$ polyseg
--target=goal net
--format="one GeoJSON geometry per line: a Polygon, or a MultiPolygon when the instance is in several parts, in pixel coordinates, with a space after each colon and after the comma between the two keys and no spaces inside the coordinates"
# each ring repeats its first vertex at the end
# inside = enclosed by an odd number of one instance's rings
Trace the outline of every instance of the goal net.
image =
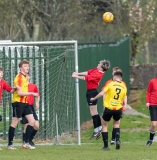
{"type": "MultiPolygon", "coordinates": [[[[77,41],[49,41],[47,42],[22,42],[0,43],[0,65],[4,70],[4,78],[12,87],[14,78],[19,71],[18,65],[20,61],[25,59],[30,62],[30,70],[31,82],[36,84],[38,86],[40,94],[40,104],[39,109],[37,113],[39,120],[40,127],[38,132],[35,138],[36,141],[41,142],[47,142],[53,144],[80,144],[80,133],[79,110],[79,105],[78,82],[71,78],[72,72],[77,71],[78,67],[77,56],[77,41]]],[[[3,100],[0,105],[0,114],[4,117],[0,125],[0,134],[3,139],[7,139],[7,134],[8,130],[12,117],[11,94],[4,91],[3,94],[3,100]]],[[[23,131],[23,126],[19,123],[16,130],[15,139],[21,139],[23,131]]]]}

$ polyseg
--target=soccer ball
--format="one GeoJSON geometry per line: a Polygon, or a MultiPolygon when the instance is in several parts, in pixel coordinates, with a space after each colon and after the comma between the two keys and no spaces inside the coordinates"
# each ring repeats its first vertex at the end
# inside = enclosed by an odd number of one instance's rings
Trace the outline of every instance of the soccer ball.
{"type": "Polygon", "coordinates": [[[108,23],[112,22],[114,18],[113,14],[110,12],[105,12],[103,15],[103,20],[108,23]]]}

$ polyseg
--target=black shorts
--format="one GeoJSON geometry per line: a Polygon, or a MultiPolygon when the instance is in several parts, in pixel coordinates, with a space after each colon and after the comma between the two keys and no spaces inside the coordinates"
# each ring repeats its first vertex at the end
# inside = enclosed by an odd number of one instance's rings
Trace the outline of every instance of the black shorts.
{"type": "Polygon", "coordinates": [[[33,114],[31,110],[29,105],[27,103],[15,102],[16,103],[12,103],[13,115],[13,117],[15,117],[19,118],[26,115],[33,114]]]}
{"type": "MultiPolygon", "coordinates": [[[[35,111],[33,106],[30,106],[30,108],[33,114],[35,120],[38,121],[38,117],[35,111]]],[[[28,121],[24,116],[20,118],[21,125],[22,124],[27,124],[28,122],[28,121]]]]}
{"type": "Polygon", "coordinates": [[[107,108],[105,108],[103,113],[102,117],[104,121],[111,121],[109,120],[113,117],[114,120],[116,121],[120,120],[122,113],[122,109],[116,110],[111,110],[107,108]]]}
{"type": "Polygon", "coordinates": [[[149,108],[151,121],[157,121],[157,106],[150,106],[149,108]]]}
{"type": "Polygon", "coordinates": [[[96,90],[87,90],[86,95],[87,102],[89,106],[96,105],[97,105],[97,100],[96,100],[92,102],[91,103],[90,99],[95,97],[98,93],[98,91],[96,90]]]}

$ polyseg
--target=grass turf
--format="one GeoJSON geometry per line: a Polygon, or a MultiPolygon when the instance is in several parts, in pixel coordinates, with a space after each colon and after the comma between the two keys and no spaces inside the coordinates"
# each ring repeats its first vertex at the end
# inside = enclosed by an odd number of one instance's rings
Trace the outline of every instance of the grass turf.
{"type": "MultiPolygon", "coordinates": [[[[3,151],[0,151],[0,159],[3,160],[16,160],[14,159],[22,160],[26,160],[24,159],[31,160],[35,159],[42,160],[57,160],[55,159],[64,160],[79,160],[83,159],[88,160],[95,160],[99,159],[112,160],[130,160],[134,159],[139,160],[150,160],[155,159],[157,147],[157,143],[154,142],[150,147],[146,147],[145,145],[147,140],[149,136],[149,132],[148,131],[150,122],[148,118],[144,118],[140,116],[125,116],[125,114],[121,120],[121,140],[122,144],[120,150],[116,150],[114,146],[109,144],[110,151],[102,151],[101,149],[103,146],[103,142],[101,137],[99,140],[92,139],[94,140],[89,140],[89,138],[93,131],[92,127],[88,130],[81,133],[81,142],[82,142],[81,146],[74,145],[68,146],[57,146],[59,145],[53,146],[38,146],[38,144],[36,150],[31,150],[23,149],[19,146],[18,145],[17,150],[7,150],[6,146],[1,147],[3,151]]],[[[112,128],[112,122],[110,122],[109,127],[109,140],[110,140],[112,128]]]]}

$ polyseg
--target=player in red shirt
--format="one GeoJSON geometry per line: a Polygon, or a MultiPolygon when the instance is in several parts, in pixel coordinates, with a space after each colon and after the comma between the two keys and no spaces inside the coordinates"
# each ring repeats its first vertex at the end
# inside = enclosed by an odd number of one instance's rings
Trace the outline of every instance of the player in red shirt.
{"type": "Polygon", "coordinates": [[[15,91],[16,87],[12,88],[3,78],[3,70],[4,69],[0,68],[0,103],[2,100],[2,91],[5,90],[8,92],[13,93],[15,91]]]}
{"type": "MultiPolygon", "coordinates": [[[[2,102],[2,94],[3,90],[7,90],[5,91],[12,93],[15,91],[16,87],[14,87],[12,88],[3,78],[3,68],[0,68],[0,102],[2,102]]],[[[2,117],[0,114],[0,121],[2,121],[2,117]]],[[[1,147],[0,149],[1,151],[1,147]]]]}
{"type": "Polygon", "coordinates": [[[86,82],[86,86],[87,90],[86,95],[87,102],[89,106],[90,110],[90,113],[92,117],[93,121],[94,131],[90,139],[92,139],[96,137],[96,139],[99,139],[101,135],[102,129],[101,120],[97,110],[97,100],[96,100],[92,102],[91,103],[90,98],[95,97],[98,93],[97,89],[101,80],[105,73],[110,67],[110,62],[106,60],[101,60],[97,67],[98,68],[94,68],[87,71],[78,73],[74,72],[72,75],[73,78],[77,78],[81,80],[85,80],[86,82]]]}
{"type": "MultiPolygon", "coordinates": [[[[36,97],[36,100],[35,109],[34,106],[34,99],[35,97],[32,95],[28,96],[27,95],[27,100],[29,105],[31,109],[35,120],[34,127],[34,128],[31,135],[29,140],[29,144],[32,146],[35,146],[34,142],[32,141],[36,134],[39,128],[39,124],[38,117],[35,111],[36,111],[40,108],[39,107],[40,96],[36,97]]],[[[28,87],[28,92],[32,92],[40,94],[39,93],[39,91],[37,85],[34,84],[29,82],[28,87]]],[[[25,134],[26,128],[28,124],[28,122],[26,118],[24,117],[22,117],[21,122],[23,124],[24,124],[23,140],[24,143],[25,140],[25,134]]],[[[30,76],[31,75],[27,74],[28,81],[30,80],[30,76]]],[[[24,145],[21,147],[25,148],[24,145]]]]}
{"type": "Polygon", "coordinates": [[[150,146],[152,144],[154,136],[156,131],[157,123],[157,68],[155,71],[155,75],[156,77],[151,79],[149,83],[147,88],[146,99],[146,106],[149,110],[150,112],[151,124],[150,131],[150,135],[149,139],[146,144],[146,146],[150,146]]]}

